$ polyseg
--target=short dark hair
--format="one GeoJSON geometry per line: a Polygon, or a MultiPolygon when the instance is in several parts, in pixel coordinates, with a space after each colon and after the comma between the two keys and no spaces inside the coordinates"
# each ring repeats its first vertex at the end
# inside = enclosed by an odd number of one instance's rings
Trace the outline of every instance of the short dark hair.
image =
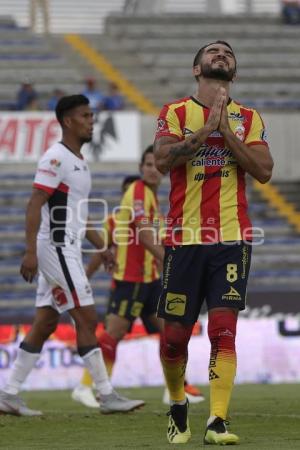
{"type": "Polygon", "coordinates": [[[145,161],[146,155],[151,153],[152,154],[154,153],[154,149],[153,145],[149,145],[143,152],[141,157],[140,164],[141,165],[143,165],[145,161]]]}
{"type": "MultiPolygon", "coordinates": [[[[193,64],[193,68],[194,67],[199,64],[200,61],[203,53],[206,48],[211,45],[216,44],[221,44],[227,46],[233,53],[235,61],[236,63],[236,59],[233,50],[231,46],[228,42],[222,40],[218,40],[207,44],[199,49],[194,58],[193,64]]],[[[198,79],[198,76],[195,76],[196,80],[198,79]]]]}
{"type": "Polygon", "coordinates": [[[140,179],[140,176],[138,175],[129,175],[125,177],[122,182],[121,187],[122,191],[123,191],[126,185],[129,184],[130,184],[140,179]]]}
{"type": "Polygon", "coordinates": [[[89,105],[89,100],[86,96],[79,94],[77,95],[63,96],[58,102],[56,107],[55,109],[56,117],[61,126],[63,125],[63,119],[66,113],[75,108],[84,105],[89,105]]]}

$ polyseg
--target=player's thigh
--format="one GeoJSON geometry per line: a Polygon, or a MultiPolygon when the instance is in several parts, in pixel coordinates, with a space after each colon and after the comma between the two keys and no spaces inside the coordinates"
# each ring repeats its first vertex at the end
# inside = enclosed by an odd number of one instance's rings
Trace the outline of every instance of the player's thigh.
{"type": "Polygon", "coordinates": [[[141,318],[146,331],[149,334],[153,334],[162,333],[164,329],[164,319],[157,317],[156,313],[150,315],[144,314],[141,315],[141,318]]]}
{"type": "Polygon", "coordinates": [[[161,292],[162,284],[161,280],[157,279],[150,283],[147,283],[147,290],[145,293],[146,298],[144,304],[141,314],[141,318],[147,333],[152,334],[161,332],[163,329],[163,319],[157,317],[157,309],[159,297],[161,292]]]}
{"type": "Polygon", "coordinates": [[[207,281],[207,295],[206,300],[208,309],[223,307],[241,310],[245,309],[246,301],[247,285],[251,261],[251,257],[252,245],[242,242],[240,243],[228,243],[216,244],[212,250],[208,266],[207,281]]]}
{"type": "Polygon", "coordinates": [[[197,320],[205,295],[206,288],[205,283],[205,274],[206,252],[204,247],[199,245],[191,245],[187,246],[166,247],[165,253],[163,279],[162,288],[158,304],[157,315],[169,321],[176,321],[187,324],[192,324],[197,320]]]}

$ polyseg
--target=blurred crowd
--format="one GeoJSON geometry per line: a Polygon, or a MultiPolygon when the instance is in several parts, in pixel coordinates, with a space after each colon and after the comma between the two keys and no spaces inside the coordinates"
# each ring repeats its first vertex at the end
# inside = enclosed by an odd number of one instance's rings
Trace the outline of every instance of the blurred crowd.
{"type": "MultiPolygon", "coordinates": [[[[107,88],[107,92],[103,92],[98,89],[96,79],[89,77],[84,80],[84,84],[81,92],[80,93],[84,95],[89,99],[92,110],[96,113],[103,111],[119,111],[124,109],[124,99],[115,83],[111,82],[107,88]]],[[[52,93],[52,94],[45,104],[41,104],[39,93],[34,86],[34,84],[29,80],[24,80],[21,84],[16,96],[15,109],[19,111],[28,111],[45,110],[54,111],[58,101],[62,96],[67,95],[61,88],[55,88],[52,93]]]]}
{"type": "Polygon", "coordinates": [[[300,24],[300,0],[282,0],[281,5],[282,3],[282,16],[283,22],[287,24],[294,25],[300,24]]]}

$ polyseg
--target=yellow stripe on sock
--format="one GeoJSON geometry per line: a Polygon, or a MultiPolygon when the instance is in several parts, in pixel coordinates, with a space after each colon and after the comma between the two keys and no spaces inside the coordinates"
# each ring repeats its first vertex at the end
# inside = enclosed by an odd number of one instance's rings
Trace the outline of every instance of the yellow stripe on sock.
{"type": "Polygon", "coordinates": [[[82,56],[86,59],[88,63],[94,66],[108,81],[113,82],[117,85],[121,93],[143,113],[157,115],[159,111],[157,107],[148,99],[143,94],[143,93],[124,77],[122,73],[111,64],[104,55],[97,51],[84,39],[80,36],[75,34],[66,34],[64,37],[65,41],[82,56]]]}
{"type": "Polygon", "coordinates": [[[259,191],[264,199],[268,201],[270,205],[276,209],[281,216],[287,219],[290,225],[294,226],[297,232],[300,233],[300,215],[295,208],[279,191],[276,187],[270,184],[261,184],[257,181],[254,181],[254,188],[259,191]]]}
{"type": "Polygon", "coordinates": [[[228,361],[228,359],[223,359],[220,357],[217,358],[216,367],[210,369],[210,416],[215,416],[220,417],[225,420],[227,418],[227,414],[232,392],[233,384],[236,372],[236,359],[232,356],[232,361],[228,361]]]}
{"type": "Polygon", "coordinates": [[[92,387],[93,385],[93,380],[88,370],[86,369],[84,369],[81,381],[81,384],[88,387],[92,387]]]}
{"type": "Polygon", "coordinates": [[[170,396],[170,400],[179,402],[184,400],[186,396],[185,394],[184,385],[185,370],[186,364],[186,358],[181,361],[173,361],[169,362],[161,357],[161,362],[166,382],[169,392],[170,396]]]}

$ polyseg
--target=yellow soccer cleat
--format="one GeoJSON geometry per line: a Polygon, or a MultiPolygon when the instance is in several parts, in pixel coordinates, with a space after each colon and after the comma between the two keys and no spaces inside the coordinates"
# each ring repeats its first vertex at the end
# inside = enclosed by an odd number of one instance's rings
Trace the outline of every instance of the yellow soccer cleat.
{"type": "Polygon", "coordinates": [[[228,432],[226,427],[227,423],[226,421],[218,417],[216,417],[212,423],[208,425],[205,434],[204,440],[204,444],[223,445],[233,445],[239,443],[239,438],[237,435],[228,432]]]}
{"type": "Polygon", "coordinates": [[[185,444],[190,440],[191,436],[191,432],[189,427],[189,423],[187,415],[188,411],[188,399],[184,405],[176,404],[172,405],[167,415],[169,416],[169,420],[167,432],[167,438],[169,443],[174,444],[185,444]]]}

